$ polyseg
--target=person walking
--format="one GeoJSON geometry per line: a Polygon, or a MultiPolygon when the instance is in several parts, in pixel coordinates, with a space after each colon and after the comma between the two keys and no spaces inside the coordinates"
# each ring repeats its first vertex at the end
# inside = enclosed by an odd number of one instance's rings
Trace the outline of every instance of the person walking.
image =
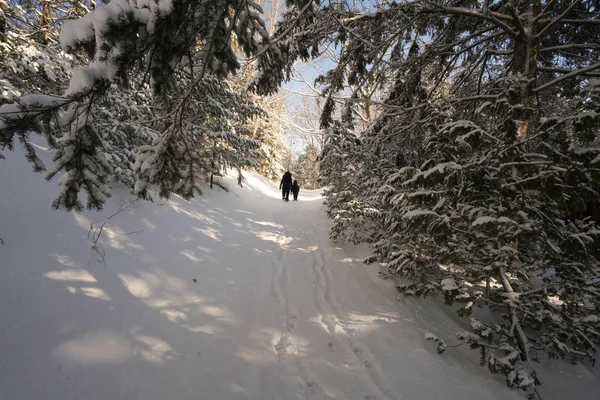
{"type": "Polygon", "coordinates": [[[294,180],[291,188],[293,196],[293,200],[296,201],[298,200],[298,196],[300,188],[300,187],[297,182],[297,180],[294,180]]]}
{"type": "Polygon", "coordinates": [[[288,171],[286,171],[283,176],[281,181],[280,184],[279,188],[282,189],[282,199],[285,201],[289,201],[289,196],[290,190],[292,186],[292,174],[288,171]]]}

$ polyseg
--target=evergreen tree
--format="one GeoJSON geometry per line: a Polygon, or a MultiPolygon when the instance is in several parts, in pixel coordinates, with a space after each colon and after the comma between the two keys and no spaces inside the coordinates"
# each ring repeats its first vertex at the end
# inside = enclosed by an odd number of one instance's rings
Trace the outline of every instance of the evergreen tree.
{"type": "Polygon", "coordinates": [[[319,155],[319,150],[314,144],[310,144],[305,147],[304,152],[295,159],[292,168],[294,175],[294,179],[298,180],[303,189],[315,189],[319,187],[318,181],[319,167],[318,159],[319,155]]]}
{"type": "Polygon", "coordinates": [[[442,293],[447,303],[461,302],[460,314],[467,317],[475,305],[493,308],[501,318],[471,321],[472,332],[459,333],[458,337],[480,351],[482,364],[507,377],[507,383],[534,394],[537,379],[532,360],[541,351],[551,356],[594,362],[600,339],[600,272],[595,252],[599,230],[593,222],[581,218],[585,203],[598,197],[594,183],[599,171],[597,79],[600,74],[598,35],[598,1],[521,0],[508,2],[448,0],[410,2],[324,2],[295,1],[274,33],[276,38],[292,35],[296,41],[281,40],[258,60],[261,73],[256,83],[258,92],[270,92],[291,74],[291,61],[318,56],[324,49],[335,47],[339,52],[339,63],[317,80],[327,98],[320,124],[329,130],[321,161],[330,217],[335,217],[334,235],[356,234],[358,220],[374,243],[375,257],[408,283],[398,287],[405,294],[442,293]],[[353,132],[342,133],[340,127],[352,130],[350,111],[359,104],[373,104],[373,100],[359,91],[358,87],[378,87],[388,95],[376,108],[377,116],[366,130],[357,132],[362,154],[352,169],[342,162],[352,153],[339,145],[353,132]],[[341,110],[343,125],[337,121],[336,110],[340,92],[350,92],[341,110]],[[364,206],[371,206],[375,212],[364,213],[364,206]]]}
{"type": "MultiPolygon", "coordinates": [[[[137,155],[136,185],[137,193],[144,196],[148,184],[158,184],[161,195],[166,196],[171,190],[188,196],[197,188],[198,177],[207,171],[211,174],[224,165],[244,166],[252,164],[253,152],[242,157],[238,152],[255,148],[256,142],[244,140],[243,125],[258,112],[243,96],[235,95],[222,80],[240,67],[230,40],[235,36],[238,48],[248,55],[258,51],[268,38],[258,5],[247,0],[204,2],[187,0],[130,2],[125,0],[113,0],[76,20],[63,22],[59,41],[63,48],[80,55],[87,55],[90,61],[71,76],[68,90],[61,96],[25,94],[0,108],[0,136],[3,144],[11,146],[16,134],[28,149],[28,158],[41,170],[40,164],[27,139],[29,132],[43,132],[52,150],[55,165],[47,177],[63,174],[59,181],[62,189],[53,206],[68,209],[83,207],[78,195],[81,188],[87,192],[87,207],[100,208],[110,190],[108,183],[115,173],[115,168],[129,169],[132,164],[132,155],[137,155]],[[109,104],[116,87],[122,92],[131,87],[132,82],[157,99],[158,103],[142,132],[132,124],[107,130],[106,114],[101,116],[103,105],[109,104]],[[125,139],[127,143],[127,154],[114,154],[125,139]],[[165,169],[155,170],[160,165],[165,169]]],[[[129,111],[115,110],[114,120],[122,119],[129,111]]],[[[117,172],[126,181],[131,183],[133,174],[117,172]]],[[[135,103],[135,96],[125,95],[135,103]]]]}
{"type": "MultiPolygon", "coordinates": [[[[260,146],[257,150],[261,156],[257,159],[258,165],[254,169],[262,175],[270,179],[279,180],[285,169],[285,160],[287,148],[283,133],[286,126],[285,119],[286,106],[284,97],[278,94],[267,96],[260,96],[249,92],[250,99],[261,108],[262,113],[249,121],[245,127],[250,133],[250,138],[259,142],[260,146]]],[[[233,89],[241,92],[245,92],[256,73],[256,68],[255,63],[246,62],[232,80],[233,89]]]]}

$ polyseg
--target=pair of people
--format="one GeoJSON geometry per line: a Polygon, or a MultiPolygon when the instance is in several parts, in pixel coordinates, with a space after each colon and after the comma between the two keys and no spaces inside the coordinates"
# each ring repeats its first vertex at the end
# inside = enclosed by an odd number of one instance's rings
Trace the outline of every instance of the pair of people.
{"type": "Polygon", "coordinates": [[[289,201],[290,189],[292,192],[294,201],[297,201],[300,188],[296,180],[292,180],[292,174],[288,171],[286,171],[281,180],[279,188],[282,189],[282,199],[285,201],[289,201]]]}

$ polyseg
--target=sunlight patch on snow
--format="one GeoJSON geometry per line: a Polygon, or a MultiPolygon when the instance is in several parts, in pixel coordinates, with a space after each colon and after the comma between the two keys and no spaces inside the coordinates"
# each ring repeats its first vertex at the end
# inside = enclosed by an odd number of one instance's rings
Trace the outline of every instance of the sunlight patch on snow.
{"type": "Polygon", "coordinates": [[[391,324],[398,323],[399,321],[395,316],[375,315],[358,314],[356,313],[349,312],[345,315],[349,318],[345,321],[351,328],[353,332],[355,332],[363,334],[372,333],[378,330],[383,327],[382,323],[391,324]]]}
{"type": "Polygon", "coordinates": [[[106,301],[113,301],[106,293],[106,292],[99,288],[95,287],[84,287],[79,289],[75,287],[71,286],[67,286],[67,291],[72,294],[76,294],[80,292],[86,296],[93,298],[95,298],[106,301]]]}
{"type": "Polygon", "coordinates": [[[393,323],[398,323],[400,317],[392,313],[384,314],[376,314],[372,315],[360,314],[349,312],[345,314],[350,318],[349,323],[362,323],[369,324],[378,322],[393,323]]]}
{"type": "Polygon", "coordinates": [[[276,234],[272,232],[266,231],[257,231],[259,232],[254,232],[255,235],[262,240],[274,242],[274,243],[278,243],[279,236],[276,234]]]}
{"type": "Polygon", "coordinates": [[[104,235],[99,238],[103,243],[106,242],[108,246],[114,249],[123,249],[127,247],[137,250],[144,250],[144,247],[136,243],[122,230],[120,228],[112,227],[111,228],[105,227],[103,232],[108,240],[105,240],[104,235]]]}
{"type": "Polygon", "coordinates": [[[252,249],[253,253],[258,255],[267,254],[272,254],[272,250],[264,250],[258,249],[254,248],[256,249],[252,249]]]}
{"type": "Polygon", "coordinates": [[[229,322],[234,322],[233,314],[226,308],[212,305],[199,305],[198,309],[201,313],[212,316],[224,321],[229,322]]]}
{"type": "Polygon", "coordinates": [[[223,333],[223,330],[214,325],[208,324],[194,327],[186,324],[185,324],[181,326],[192,332],[203,333],[211,335],[215,335],[223,333]]]}
{"type": "Polygon", "coordinates": [[[319,195],[308,196],[304,196],[301,194],[299,195],[298,200],[299,201],[311,202],[314,201],[322,201],[323,199],[323,197],[321,193],[317,194],[319,195]]]}
{"type": "Polygon", "coordinates": [[[266,181],[266,179],[249,172],[246,176],[246,183],[243,188],[252,191],[256,190],[269,197],[281,199],[281,192],[273,182],[266,181]]]}
{"type": "MultiPolygon", "coordinates": [[[[109,226],[105,225],[99,238],[100,244],[101,245],[107,246],[113,249],[122,250],[127,248],[135,250],[145,250],[144,247],[135,242],[132,238],[131,233],[141,233],[137,231],[129,233],[114,225],[109,226]]],[[[91,238],[91,233],[95,233],[92,229],[92,223],[95,228],[99,228],[103,220],[93,221],[87,216],[81,213],[72,213],[75,220],[80,227],[85,230],[86,234],[88,231],[91,238]]]]}
{"type": "Polygon", "coordinates": [[[118,274],[119,277],[128,291],[135,297],[142,298],[146,298],[152,296],[152,290],[145,280],[139,278],[128,274],[118,274]]]}
{"type": "Polygon", "coordinates": [[[252,348],[248,346],[238,346],[236,353],[236,355],[249,363],[257,365],[266,366],[272,363],[272,354],[264,353],[266,352],[259,349],[252,348]]]}
{"type": "Polygon", "coordinates": [[[67,340],[56,347],[53,353],[60,361],[83,365],[112,364],[118,364],[126,362],[129,358],[132,351],[132,347],[128,340],[120,333],[108,331],[98,331],[100,332],[87,333],[78,338],[67,340]]]}
{"type": "Polygon", "coordinates": [[[55,257],[56,261],[64,266],[69,267],[76,267],[77,265],[72,259],[70,256],[66,255],[56,254],[52,254],[53,257],[55,257]]]}
{"type": "Polygon", "coordinates": [[[112,300],[106,293],[106,292],[99,288],[95,287],[84,287],[80,289],[83,294],[89,297],[94,298],[95,298],[107,301],[112,301],[112,300]]]}
{"type": "Polygon", "coordinates": [[[254,213],[243,210],[237,209],[235,210],[233,210],[237,213],[247,214],[250,215],[254,215],[254,213]]]}
{"type": "Polygon", "coordinates": [[[72,270],[53,271],[45,273],[44,276],[49,279],[61,281],[86,282],[91,283],[96,283],[97,281],[87,270],[79,269],[70,269],[72,270]]]}
{"type": "Polygon", "coordinates": [[[322,314],[320,313],[309,319],[318,326],[322,328],[325,332],[329,333],[329,329],[328,327],[323,320],[324,318],[322,314]]]}
{"type": "Polygon", "coordinates": [[[119,276],[132,295],[138,298],[149,307],[155,309],[169,321],[178,324],[186,323],[182,327],[192,331],[202,332],[202,327],[193,327],[187,324],[190,319],[190,315],[209,315],[224,323],[231,324],[237,322],[232,312],[225,308],[207,304],[207,299],[187,289],[187,281],[164,273],[153,273],[141,271],[138,277],[121,273],[119,276]]]}
{"type": "Polygon", "coordinates": [[[250,218],[246,219],[251,222],[259,225],[268,226],[280,229],[284,228],[283,227],[283,226],[274,222],[260,221],[254,220],[250,218]]]}
{"type": "Polygon", "coordinates": [[[199,263],[204,260],[201,258],[196,256],[194,252],[190,250],[181,250],[180,253],[182,255],[190,260],[194,262],[199,263]]]}
{"type": "Polygon", "coordinates": [[[183,214],[202,222],[209,225],[214,225],[218,223],[212,218],[200,213],[195,211],[191,211],[187,209],[175,202],[169,201],[170,206],[175,212],[183,214]]]}
{"type": "Polygon", "coordinates": [[[161,285],[162,281],[160,277],[153,273],[146,271],[140,271],[139,274],[142,279],[149,285],[153,288],[155,288],[161,285]]]}
{"type": "Polygon", "coordinates": [[[175,323],[184,322],[188,320],[187,315],[183,312],[179,310],[173,309],[163,309],[159,311],[168,318],[168,320],[175,323]]]}
{"type": "Polygon", "coordinates": [[[186,236],[178,237],[171,233],[167,236],[171,241],[176,242],[189,242],[194,240],[195,239],[190,236],[186,236]]]}
{"type": "Polygon", "coordinates": [[[301,252],[308,253],[314,252],[318,250],[318,246],[309,246],[305,248],[301,247],[297,247],[296,250],[301,252]]]}
{"type": "Polygon", "coordinates": [[[138,335],[134,337],[138,345],[137,345],[133,352],[134,356],[138,354],[145,360],[154,364],[161,364],[168,360],[172,360],[177,353],[172,348],[167,342],[155,337],[142,335],[138,335]]]}
{"type": "Polygon", "coordinates": [[[86,233],[90,228],[90,221],[84,214],[78,213],[74,212],[76,213],[73,213],[73,216],[78,225],[82,228],[86,229],[86,233]]]}
{"type": "Polygon", "coordinates": [[[221,232],[211,227],[204,228],[200,228],[194,227],[192,229],[197,232],[201,233],[212,239],[216,241],[221,241],[221,232]]]}
{"type": "Polygon", "coordinates": [[[200,246],[196,246],[197,249],[206,253],[210,253],[208,254],[215,252],[211,249],[206,247],[200,246]]]}
{"type": "Polygon", "coordinates": [[[299,356],[303,354],[306,355],[309,347],[309,342],[306,340],[290,333],[287,333],[287,337],[283,340],[284,333],[277,331],[273,335],[271,341],[271,349],[273,353],[277,356],[299,356]]]}
{"type": "Polygon", "coordinates": [[[270,231],[254,231],[250,230],[250,233],[254,234],[257,237],[262,240],[267,241],[273,242],[279,244],[282,248],[286,248],[287,245],[292,242],[296,238],[285,236],[283,236],[276,232],[270,231]]]}

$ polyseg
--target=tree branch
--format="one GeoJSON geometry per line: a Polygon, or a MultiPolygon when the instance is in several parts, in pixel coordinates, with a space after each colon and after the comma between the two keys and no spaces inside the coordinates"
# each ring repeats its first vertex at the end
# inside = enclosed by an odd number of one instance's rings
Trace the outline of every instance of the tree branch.
{"type": "Polygon", "coordinates": [[[564,19],[567,14],[578,4],[579,4],[580,0],[575,0],[562,14],[555,19],[545,25],[543,29],[535,35],[535,38],[539,38],[546,32],[551,28],[554,26],[563,19],[564,19]]]}
{"type": "Polygon", "coordinates": [[[534,94],[541,91],[553,86],[562,81],[568,79],[581,75],[589,71],[592,71],[600,68],[600,62],[598,62],[583,68],[576,70],[572,71],[545,84],[533,89],[534,94]]]}
{"type": "Polygon", "coordinates": [[[458,15],[480,19],[488,21],[494,23],[497,27],[501,28],[508,34],[512,37],[517,37],[517,32],[511,27],[506,23],[501,20],[508,20],[512,21],[513,19],[511,16],[503,14],[492,12],[485,15],[482,11],[459,7],[448,7],[442,6],[438,4],[427,2],[427,3],[448,13],[454,15],[458,15]]]}
{"type": "Polygon", "coordinates": [[[573,49],[577,48],[584,49],[600,49],[600,45],[599,45],[595,43],[584,43],[580,44],[571,44],[555,46],[548,47],[544,48],[540,48],[540,52],[547,52],[565,50],[573,49]]]}

